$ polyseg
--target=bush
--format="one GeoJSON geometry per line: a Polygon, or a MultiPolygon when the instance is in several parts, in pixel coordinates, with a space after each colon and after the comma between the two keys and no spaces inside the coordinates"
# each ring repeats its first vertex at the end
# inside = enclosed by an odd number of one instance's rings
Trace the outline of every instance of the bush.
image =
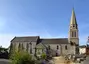
{"type": "Polygon", "coordinates": [[[8,59],[8,56],[9,54],[7,50],[9,49],[1,47],[0,48],[0,58],[8,59]]]}
{"type": "Polygon", "coordinates": [[[12,60],[12,64],[35,64],[35,61],[29,53],[25,52],[16,52],[12,54],[10,58],[12,60]]]}
{"type": "Polygon", "coordinates": [[[47,58],[45,53],[42,53],[41,57],[42,59],[46,59],[47,58]]]}

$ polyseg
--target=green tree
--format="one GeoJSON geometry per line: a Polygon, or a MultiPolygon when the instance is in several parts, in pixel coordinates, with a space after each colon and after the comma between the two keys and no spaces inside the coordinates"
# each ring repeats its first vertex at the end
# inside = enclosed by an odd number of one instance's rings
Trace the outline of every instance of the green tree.
{"type": "Polygon", "coordinates": [[[41,57],[42,59],[46,59],[47,57],[45,53],[42,53],[41,57]]]}
{"type": "Polygon", "coordinates": [[[25,52],[16,52],[13,54],[12,55],[10,58],[12,62],[12,64],[35,64],[35,60],[33,58],[29,53],[25,52]]]}

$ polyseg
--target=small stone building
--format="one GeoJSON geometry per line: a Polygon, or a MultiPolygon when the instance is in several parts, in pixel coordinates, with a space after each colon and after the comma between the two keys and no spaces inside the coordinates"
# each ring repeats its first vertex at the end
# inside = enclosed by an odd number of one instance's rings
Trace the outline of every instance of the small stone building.
{"type": "Polygon", "coordinates": [[[86,54],[86,45],[81,45],[83,46],[79,46],[79,53],[82,54],[86,54]]]}

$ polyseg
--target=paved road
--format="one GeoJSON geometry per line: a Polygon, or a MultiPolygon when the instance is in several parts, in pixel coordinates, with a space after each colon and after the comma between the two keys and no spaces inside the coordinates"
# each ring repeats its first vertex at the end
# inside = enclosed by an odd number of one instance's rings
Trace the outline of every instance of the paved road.
{"type": "Polygon", "coordinates": [[[0,64],[10,64],[10,61],[5,59],[0,59],[0,64]]]}

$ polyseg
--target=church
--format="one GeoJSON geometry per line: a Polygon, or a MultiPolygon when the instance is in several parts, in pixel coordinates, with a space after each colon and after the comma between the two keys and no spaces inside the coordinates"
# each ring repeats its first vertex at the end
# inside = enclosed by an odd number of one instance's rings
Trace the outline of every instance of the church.
{"type": "Polygon", "coordinates": [[[19,51],[23,51],[21,50],[26,51],[29,52],[27,53],[39,55],[43,53],[47,53],[53,56],[63,55],[74,54],[78,54],[79,52],[79,47],[78,49],[79,44],[79,40],[78,29],[78,25],[76,20],[76,16],[74,10],[73,8],[72,13],[70,20],[70,23],[68,35],[68,38],[47,38],[49,39],[45,38],[40,38],[40,36],[32,36],[18,37],[14,37],[11,41],[11,46],[10,44],[11,48],[10,49],[14,51],[16,50],[19,51]],[[47,52],[48,51],[50,52],[47,52]]]}

